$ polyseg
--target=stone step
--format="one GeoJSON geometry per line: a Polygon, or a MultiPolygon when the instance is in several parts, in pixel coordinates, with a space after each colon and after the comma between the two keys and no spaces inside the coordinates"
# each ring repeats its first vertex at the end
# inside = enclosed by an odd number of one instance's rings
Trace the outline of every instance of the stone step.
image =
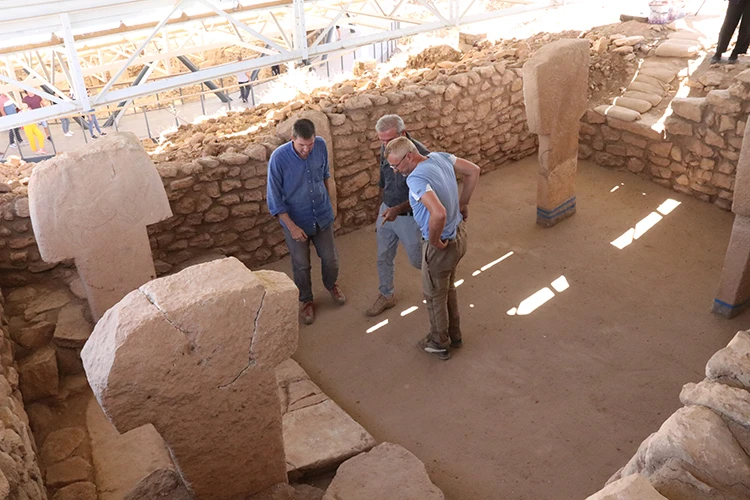
{"type": "Polygon", "coordinates": [[[600,105],[594,109],[599,114],[626,122],[633,122],[639,119],[641,115],[639,112],[621,106],[613,105],[600,105]]]}

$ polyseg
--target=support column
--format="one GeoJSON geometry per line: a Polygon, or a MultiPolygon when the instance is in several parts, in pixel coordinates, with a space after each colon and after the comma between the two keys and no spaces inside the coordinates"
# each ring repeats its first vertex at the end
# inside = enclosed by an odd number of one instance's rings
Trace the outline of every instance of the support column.
{"type": "Polygon", "coordinates": [[[740,156],[737,166],[732,211],[736,214],[720,280],[719,289],[713,303],[712,312],[727,318],[733,318],[750,305],[750,127],[746,127],[743,139],[740,156]]]}
{"type": "Polygon", "coordinates": [[[563,39],[541,48],[523,67],[524,94],[529,130],[539,135],[539,165],[537,199],[537,223],[548,228],[576,212],[575,179],[577,168],[579,121],[588,106],[589,41],[580,39],[563,39]]]}

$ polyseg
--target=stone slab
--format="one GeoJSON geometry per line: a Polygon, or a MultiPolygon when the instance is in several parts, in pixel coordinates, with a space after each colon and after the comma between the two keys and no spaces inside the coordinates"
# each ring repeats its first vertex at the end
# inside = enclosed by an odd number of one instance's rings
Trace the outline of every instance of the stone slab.
{"type": "Polygon", "coordinates": [[[750,217],[750,127],[745,127],[740,155],[737,163],[735,183],[734,196],[732,207],[732,211],[739,216],[750,217]]]}
{"type": "Polygon", "coordinates": [[[23,359],[18,364],[18,368],[21,392],[26,403],[47,397],[58,395],[59,378],[55,350],[48,346],[40,349],[23,359]]]}
{"type": "Polygon", "coordinates": [[[704,380],[697,384],[689,383],[684,386],[680,394],[680,400],[685,406],[694,405],[705,406],[743,426],[750,427],[750,394],[747,390],[729,386],[708,380],[704,380]]]}
{"type": "Polygon", "coordinates": [[[80,304],[69,303],[60,310],[54,333],[54,337],[56,344],[64,347],[75,348],[81,348],[87,341],[93,329],[92,325],[86,320],[84,312],[85,306],[80,304]]]}
{"type": "Polygon", "coordinates": [[[423,463],[406,449],[396,444],[382,443],[371,450],[348,460],[341,465],[325,494],[322,500],[379,500],[388,499],[411,500],[444,500],[444,493],[431,482],[423,463]]]}
{"type": "Polygon", "coordinates": [[[653,106],[657,106],[661,103],[662,97],[658,95],[635,91],[628,90],[623,93],[623,97],[644,100],[648,102],[653,106]]]}
{"type": "Polygon", "coordinates": [[[287,413],[283,417],[284,442],[288,473],[292,477],[306,474],[313,475],[333,469],[347,459],[371,448],[376,444],[374,439],[367,431],[331,400],[327,399],[323,402],[287,413]]]}

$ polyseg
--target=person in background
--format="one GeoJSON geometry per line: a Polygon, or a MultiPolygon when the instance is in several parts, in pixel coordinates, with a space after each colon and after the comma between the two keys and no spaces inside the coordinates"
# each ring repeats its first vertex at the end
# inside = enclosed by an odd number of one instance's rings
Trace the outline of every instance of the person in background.
{"type": "Polygon", "coordinates": [[[726,51],[738,24],[740,25],[738,36],[734,49],[728,59],[729,64],[735,64],[738,59],[738,55],[746,53],[750,44],[750,0],[728,0],[728,6],[724,21],[720,31],[716,52],[710,61],[713,65],[722,61],[722,55],[726,51]]]}
{"type": "MultiPolygon", "coordinates": [[[[29,91],[26,91],[26,95],[22,98],[22,102],[28,106],[28,109],[34,110],[35,109],[39,109],[44,106],[44,101],[41,96],[29,91]]],[[[43,127],[45,131],[47,140],[51,140],[51,136],[47,120],[43,120],[39,122],[38,121],[38,125],[43,127]]]]}
{"type": "MultiPolygon", "coordinates": [[[[15,101],[6,94],[0,94],[0,116],[9,116],[17,113],[17,107],[15,101]]],[[[23,144],[20,134],[19,128],[14,128],[9,130],[9,143],[10,147],[15,148],[23,144]]]]}
{"type": "Polygon", "coordinates": [[[99,137],[94,134],[94,127],[98,131],[101,136],[105,136],[107,134],[101,130],[100,126],[95,113],[94,110],[90,110],[90,114],[88,116],[88,124],[92,139],[96,139],[99,137]]]}
{"type": "MultiPolygon", "coordinates": [[[[241,71],[236,74],[237,81],[240,89],[240,95],[242,103],[247,103],[250,91],[249,86],[250,78],[247,72],[241,71]]],[[[238,55],[237,62],[242,62],[242,57],[238,55]]]]}
{"type": "MultiPolygon", "coordinates": [[[[29,142],[32,151],[38,154],[46,154],[43,148],[44,146],[44,135],[39,127],[36,123],[31,123],[23,126],[23,128],[29,142]]],[[[29,105],[24,102],[21,106],[21,112],[26,112],[31,109],[29,105]]]]}
{"type": "Polygon", "coordinates": [[[70,119],[67,117],[62,117],[61,119],[60,117],[60,122],[63,132],[66,137],[70,137],[74,135],[74,132],[70,131],[70,119]]]}
{"type": "Polygon", "coordinates": [[[329,191],[330,178],[327,147],[324,139],[316,136],[314,123],[307,119],[299,119],[292,126],[292,140],[276,149],[272,154],[268,163],[267,203],[271,215],[278,218],[282,226],[292,263],[293,279],[299,291],[299,302],[300,320],[305,324],[312,324],[315,318],[311,277],[310,244],[312,242],[321,261],[323,283],[336,304],[345,305],[346,299],[337,282],[339,271],[339,260],[334,241],[334,216],[329,191]]]}

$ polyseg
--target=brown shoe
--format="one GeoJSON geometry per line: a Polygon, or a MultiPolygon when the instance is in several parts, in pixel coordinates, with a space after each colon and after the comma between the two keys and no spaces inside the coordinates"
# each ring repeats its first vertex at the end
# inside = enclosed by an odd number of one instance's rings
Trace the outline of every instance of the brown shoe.
{"type": "Polygon", "coordinates": [[[386,310],[394,307],[396,303],[394,295],[389,298],[384,296],[380,294],[374,303],[370,308],[366,310],[366,315],[371,317],[376,316],[380,314],[386,310]]]}
{"type": "Polygon", "coordinates": [[[335,303],[339,305],[344,305],[346,302],[346,298],[340,288],[336,283],[330,291],[330,293],[335,303]]]}
{"type": "Polygon", "coordinates": [[[299,311],[300,319],[305,325],[309,325],[313,323],[315,319],[314,305],[312,301],[300,303],[300,307],[299,311]]]}

